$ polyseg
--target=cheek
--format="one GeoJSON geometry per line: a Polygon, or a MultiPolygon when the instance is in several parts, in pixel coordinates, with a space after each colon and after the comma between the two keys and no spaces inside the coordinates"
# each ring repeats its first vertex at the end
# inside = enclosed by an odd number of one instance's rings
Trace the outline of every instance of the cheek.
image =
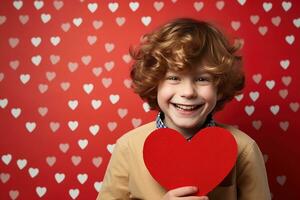
{"type": "Polygon", "coordinates": [[[170,98],[171,100],[173,93],[172,95],[172,90],[170,86],[169,88],[169,86],[165,84],[161,84],[160,86],[159,84],[157,95],[157,99],[159,104],[169,100],[170,98]]]}
{"type": "Polygon", "coordinates": [[[201,90],[201,94],[202,98],[203,98],[208,102],[212,102],[212,103],[217,101],[218,95],[216,89],[212,87],[208,87],[206,88],[201,90]]]}

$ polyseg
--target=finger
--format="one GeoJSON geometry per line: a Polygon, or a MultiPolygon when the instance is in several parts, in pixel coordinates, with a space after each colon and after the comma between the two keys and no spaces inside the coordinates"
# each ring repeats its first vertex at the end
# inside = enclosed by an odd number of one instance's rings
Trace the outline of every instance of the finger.
{"type": "Polygon", "coordinates": [[[197,187],[191,186],[186,186],[184,187],[180,187],[169,191],[169,193],[173,196],[178,197],[185,196],[193,194],[197,192],[197,187]]]}
{"type": "Polygon", "coordinates": [[[201,196],[201,198],[200,196],[201,200],[208,200],[210,199],[206,196],[201,196]]]}
{"type": "Polygon", "coordinates": [[[198,197],[200,196],[190,196],[186,197],[181,197],[180,200],[209,200],[208,197],[204,196],[198,197]]]}

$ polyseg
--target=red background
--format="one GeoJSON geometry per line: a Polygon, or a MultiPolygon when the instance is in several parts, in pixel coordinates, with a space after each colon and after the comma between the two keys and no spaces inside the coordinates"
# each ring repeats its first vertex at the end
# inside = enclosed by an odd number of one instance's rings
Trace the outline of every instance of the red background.
{"type": "Polygon", "coordinates": [[[137,45],[142,35],[170,19],[177,17],[192,17],[211,21],[222,29],[231,39],[240,38],[245,42],[242,50],[247,78],[247,85],[243,94],[237,97],[221,112],[216,115],[217,121],[237,126],[257,141],[264,155],[273,199],[299,199],[298,187],[299,145],[297,131],[299,127],[299,84],[299,52],[300,2],[295,0],[286,1],[276,0],[262,1],[238,0],[218,1],[212,0],[192,1],[188,0],[144,1],[89,1],[85,0],[69,1],[56,0],[52,1],[0,1],[0,157],[0,199],[96,199],[110,155],[109,151],[117,139],[128,130],[154,119],[156,112],[149,112],[141,100],[130,89],[129,71],[131,62],[128,53],[129,46],[137,45]]]}

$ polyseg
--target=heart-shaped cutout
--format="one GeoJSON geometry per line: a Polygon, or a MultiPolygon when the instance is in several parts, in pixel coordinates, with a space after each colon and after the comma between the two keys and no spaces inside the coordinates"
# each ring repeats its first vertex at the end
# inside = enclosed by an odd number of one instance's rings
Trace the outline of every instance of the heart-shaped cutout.
{"type": "Polygon", "coordinates": [[[229,173],[235,164],[237,157],[237,144],[233,136],[228,130],[218,127],[209,127],[203,129],[194,136],[189,142],[179,133],[173,129],[165,128],[157,129],[150,134],[146,139],[144,144],[143,153],[144,161],[147,168],[154,179],[167,190],[169,190],[185,186],[197,186],[199,191],[195,194],[200,196],[205,195],[216,187],[229,173]]]}

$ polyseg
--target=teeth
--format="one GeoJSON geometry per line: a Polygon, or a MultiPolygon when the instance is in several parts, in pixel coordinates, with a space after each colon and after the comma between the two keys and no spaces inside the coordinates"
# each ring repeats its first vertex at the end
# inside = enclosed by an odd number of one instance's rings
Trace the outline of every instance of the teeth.
{"type": "Polygon", "coordinates": [[[176,108],[178,108],[182,110],[190,110],[188,111],[196,109],[198,106],[196,105],[184,105],[174,104],[176,108]]]}

